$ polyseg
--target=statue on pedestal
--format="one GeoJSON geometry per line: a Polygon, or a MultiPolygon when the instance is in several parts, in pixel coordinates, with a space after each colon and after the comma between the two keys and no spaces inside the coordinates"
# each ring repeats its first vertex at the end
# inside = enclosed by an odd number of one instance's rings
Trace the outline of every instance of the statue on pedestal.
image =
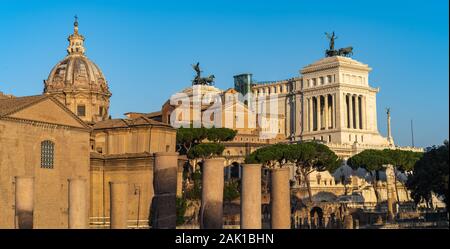
{"type": "Polygon", "coordinates": [[[211,75],[207,77],[201,77],[201,72],[202,72],[199,66],[199,62],[195,63],[197,64],[192,65],[193,69],[196,71],[196,75],[194,79],[192,84],[195,85],[213,85],[213,84],[215,77],[214,75],[211,75]]]}
{"type": "Polygon", "coordinates": [[[327,49],[325,53],[326,57],[338,56],[342,56],[349,57],[353,55],[353,47],[339,48],[341,49],[335,50],[335,41],[338,37],[336,36],[334,31],[330,34],[326,32],[325,31],[326,36],[329,40],[329,49],[327,49]]]}

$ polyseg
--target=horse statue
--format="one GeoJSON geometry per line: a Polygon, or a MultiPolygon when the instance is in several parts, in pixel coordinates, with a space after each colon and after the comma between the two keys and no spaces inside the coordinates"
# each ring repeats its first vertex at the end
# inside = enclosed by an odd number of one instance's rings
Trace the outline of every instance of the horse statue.
{"type": "Polygon", "coordinates": [[[353,55],[353,47],[348,47],[344,48],[340,48],[338,51],[338,55],[342,56],[349,57],[353,55]]]}
{"type": "Polygon", "coordinates": [[[211,75],[206,78],[203,78],[205,82],[206,85],[213,85],[213,84],[215,77],[214,75],[211,75]]]}

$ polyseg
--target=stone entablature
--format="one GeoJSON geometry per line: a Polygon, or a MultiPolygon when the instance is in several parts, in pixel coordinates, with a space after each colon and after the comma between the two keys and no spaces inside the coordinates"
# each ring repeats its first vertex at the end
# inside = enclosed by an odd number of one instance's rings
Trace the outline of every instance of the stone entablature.
{"type": "Polygon", "coordinates": [[[339,67],[357,70],[366,71],[371,71],[371,69],[368,65],[347,57],[337,56],[332,56],[334,57],[330,57],[324,58],[318,61],[308,65],[304,67],[301,71],[302,74],[313,73],[311,72],[321,71],[326,69],[339,67]]]}

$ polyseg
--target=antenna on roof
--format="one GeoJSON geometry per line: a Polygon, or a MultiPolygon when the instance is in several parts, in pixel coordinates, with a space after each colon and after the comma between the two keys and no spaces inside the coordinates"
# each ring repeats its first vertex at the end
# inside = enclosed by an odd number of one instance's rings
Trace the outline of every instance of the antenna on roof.
{"type": "Polygon", "coordinates": [[[411,118],[411,124],[410,122],[411,126],[410,124],[411,130],[411,135],[412,143],[412,147],[414,147],[414,136],[413,125],[413,121],[411,118]]]}

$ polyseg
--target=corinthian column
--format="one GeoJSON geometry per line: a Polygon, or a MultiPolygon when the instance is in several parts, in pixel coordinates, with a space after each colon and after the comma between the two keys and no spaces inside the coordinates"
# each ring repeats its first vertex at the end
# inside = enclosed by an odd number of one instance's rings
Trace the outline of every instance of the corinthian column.
{"type": "Polygon", "coordinates": [[[214,158],[210,159],[205,159],[202,170],[202,195],[200,215],[200,229],[222,229],[223,225],[223,199],[224,177],[223,173],[224,165],[224,158],[214,158]]]}
{"type": "Polygon", "coordinates": [[[271,203],[271,229],[290,229],[291,225],[290,194],[289,172],[289,168],[278,168],[272,170],[272,174],[271,203]]]}
{"type": "Polygon", "coordinates": [[[69,185],[69,228],[78,229],[84,229],[88,228],[87,194],[87,188],[86,179],[68,179],[69,185]]]}
{"type": "Polygon", "coordinates": [[[244,164],[243,167],[242,183],[241,206],[241,229],[261,229],[261,168],[261,164],[244,164]]]}
{"type": "Polygon", "coordinates": [[[33,222],[34,200],[34,177],[16,176],[15,179],[15,213],[17,217],[18,223],[18,229],[33,229],[33,222]]]}

